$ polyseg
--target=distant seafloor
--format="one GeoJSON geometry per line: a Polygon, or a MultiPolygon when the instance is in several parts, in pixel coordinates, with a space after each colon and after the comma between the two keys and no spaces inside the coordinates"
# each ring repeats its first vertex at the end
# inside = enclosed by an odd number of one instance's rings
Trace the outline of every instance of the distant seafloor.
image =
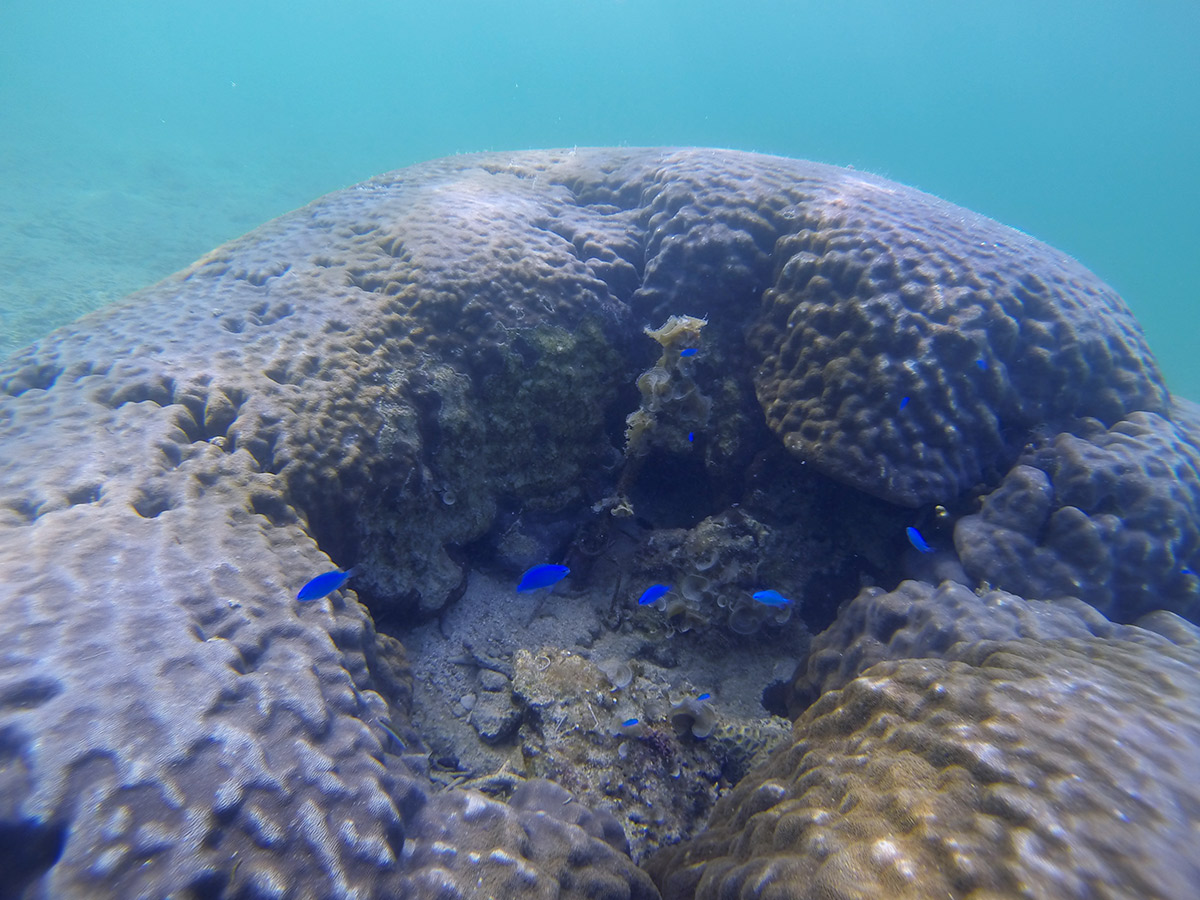
{"type": "Polygon", "coordinates": [[[465,151],[596,145],[707,145],[739,148],[859,167],[926,190],[1030,233],[1079,259],[1122,294],[1140,320],[1174,391],[1200,400],[1200,322],[1196,317],[1200,130],[1200,3],[1168,0],[1150,6],[1069,0],[1047,7],[1032,0],[965,8],[948,0],[912,4],[859,0],[833,4],[755,0],[735,7],[709,0],[592,0],[426,5],[366,0],[350,5],[317,0],[244,4],[226,0],[133,1],[113,6],[10,0],[0,35],[0,356],[183,267],[210,249],[330,190],[424,159],[465,151]]]}

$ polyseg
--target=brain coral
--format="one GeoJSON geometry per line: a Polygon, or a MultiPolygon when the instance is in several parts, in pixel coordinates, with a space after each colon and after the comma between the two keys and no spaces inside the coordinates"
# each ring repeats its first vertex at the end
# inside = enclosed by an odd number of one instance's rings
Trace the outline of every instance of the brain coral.
{"type": "Polygon", "coordinates": [[[1039,243],[910,189],[835,167],[728,152],[696,150],[598,150],[457,157],[390,173],[321,199],[212,252],[185,271],[47,338],[0,365],[0,856],[13,892],[41,896],[449,897],[481,885],[567,896],[644,896],[649,888],[625,855],[578,823],[429,786],[421,741],[408,726],[406,667],[396,642],[382,637],[351,590],[302,607],[293,600],[302,581],[336,562],[363,564],[355,583],[379,616],[435,612],[451,601],[467,576],[459,548],[487,533],[501,503],[537,510],[587,509],[590,486],[611,459],[612,406],[643,364],[627,358],[642,327],[676,315],[709,316],[704,345],[739,385],[721,396],[758,396],[766,420],[792,451],[826,474],[883,498],[910,504],[945,497],[1008,465],[1032,430],[1086,415],[1110,425],[1138,408],[1165,415],[1165,393],[1142,339],[1120,299],[1074,263],[1039,243]]]}
{"type": "Polygon", "coordinates": [[[788,708],[796,716],[823,693],[841,688],[876,663],[886,660],[950,657],[960,645],[1025,638],[1048,640],[1055,638],[1121,635],[1129,630],[1111,622],[1092,607],[1074,598],[1061,598],[1053,602],[1028,600],[1004,591],[992,591],[980,596],[961,584],[946,582],[937,587],[910,579],[888,593],[879,588],[867,588],[841,610],[834,624],[813,639],[806,663],[797,672],[788,708]]]}
{"type": "Polygon", "coordinates": [[[955,544],[968,575],[997,587],[1043,598],[1078,596],[1116,620],[1131,621],[1154,609],[1169,609],[1195,621],[1200,613],[1200,448],[1188,434],[1198,420],[1187,407],[1174,410],[1175,422],[1150,412],[1136,412],[1107,428],[1092,419],[1077,424],[1074,433],[1061,433],[1032,447],[985,500],[979,513],[959,519],[955,529],[955,544]]]}
{"type": "Polygon", "coordinates": [[[790,233],[780,236],[774,251],[775,273],[751,339],[764,358],[757,376],[758,393],[769,421],[787,445],[835,477],[905,505],[947,500],[975,483],[1021,444],[1029,426],[1088,414],[1110,424],[1133,410],[1163,411],[1167,395],[1137,327],[1120,297],[1071,259],[1026,236],[938,200],[870,177],[847,172],[811,187],[809,195],[795,207],[790,233]]]}
{"type": "MultiPolygon", "coordinates": [[[[861,172],[743,155],[695,153],[683,171],[667,164],[646,174],[639,197],[647,212],[643,281],[631,299],[637,311],[656,323],[679,312],[711,318],[710,331],[750,329],[750,351],[746,356],[767,421],[789,448],[831,476],[886,499],[909,505],[948,500],[1012,459],[1032,427],[1088,415],[1110,424],[1135,410],[1164,411],[1168,395],[1139,329],[1120,297],[1074,260],[1030,237],[925,194],[861,172]]],[[[580,196],[620,205],[616,184],[572,185],[580,196]]],[[[630,203],[638,177],[632,165],[611,164],[623,180],[624,203],[630,203]]]]}
{"type": "Polygon", "coordinates": [[[1200,811],[1200,790],[1193,775],[1200,760],[1200,659],[1193,641],[1185,648],[1147,631],[1137,641],[1092,637],[972,643],[958,660],[883,661],[839,690],[827,693],[796,722],[791,746],[782,748],[717,804],[706,832],[653,858],[648,865],[666,900],[776,896],[793,898],[1066,897],[1193,897],[1200,873],[1194,849],[1194,824],[1200,811]]]}

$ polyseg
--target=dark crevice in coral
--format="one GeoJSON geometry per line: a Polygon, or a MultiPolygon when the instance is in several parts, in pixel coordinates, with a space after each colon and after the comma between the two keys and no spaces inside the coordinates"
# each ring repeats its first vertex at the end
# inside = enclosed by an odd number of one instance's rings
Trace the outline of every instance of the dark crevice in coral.
{"type": "Polygon", "coordinates": [[[252,268],[239,269],[232,272],[231,276],[234,280],[243,281],[256,287],[264,287],[269,281],[286,273],[292,267],[288,264],[276,263],[264,269],[252,268]]]}
{"type": "Polygon", "coordinates": [[[358,600],[369,610],[374,627],[378,633],[402,637],[412,629],[420,625],[423,618],[418,614],[420,597],[416,590],[412,589],[398,596],[391,595],[385,596],[376,590],[368,578],[359,580],[349,585],[355,589],[358,600]]]}
{"type": "Polygon", "coordinates": [[[61,693],[65,687],[64,683],[42,676],[33,676],[5,686],[0,691],[0,709],[11,710],[30,710],[50,701],[61,693]]]}
{"type": "Polygon", "coordinates": [[[382,292],[387,283],[386,279],[380,278],[377,274],[364,270],[358,270],[347,268],[346,273],[347,284],[369,293],[382,292]]]}
{"type": "Polygon", "coordinates": [[[73,506],[94,503],[100,500],[102,493],[102,487],[98,484],[87,484],[78,486],[68,490],[66,494],[66,498],[68,503],[73,506]]]}
{"type": "Polygon", "coordinates": [[[530,559],[560,563],[566,561],[572,569],[573,585],[586,578],[586,564],[583,560],[594,543],[587,532],[588,524],[594,517],[586,507],[578,505],[554,512],[530,510],[516,497],[500,497],[497,503],[497,510],[490,527],[486,533],[456,550],[457,561],[470,568],[514,579],[531,563],[515,563],[506,543],[517,533],[527,547],[532,548],[530,559]]]}
{"type": "Polygon", "coordinates": [[[131,504],[136,513],[143,518],[151,519],[155,518],[173,507],[173,503],[166,491],[160,488],[145,488],[140,491],[131,504]]]}
{"type": "Polygon", "coordinates": [[[181,445],[173,440],[164,440],[157,443],[157,448],[161,453],[167,468],[172,469],[178,468],[182,464],[183,458],[183,451],[181,445]]]}
{"type": "Polygon", "coordinates": [[[65,845],[68,828],[67,824],[62,822],[44,823],[33,820],[0,823],[0,870],[4,882],[0,886],[0,899],[27,897],[26,890],[45,877],[60,859],[65,845]]]}
{"type": "Polygon", "coordinates": [[[284,385],[292,383],[293,378],[287,361],[281,361],[266,368],[263,374],[270,380],[280,385],[284,385]]]}
{"type": "Polygon", "coordinates": [[[203,421],[203,410],[208,398],[206,394],[186,393],[177,397],[178,405],[183,407],[186,412],[182,411],[175,417],[174,424],[187,435],[188,439],[193,443],[202,439],[199,423],[203,421]]]}
{"type": "Polygon", "coordinates": [[[776,681],[767,685],[762,691],[761,700],[763,708],[768,714],[784,718],[790,718],[787,703],[787,699],[791,691],[791,684],[787,681],[776,681]]]}
{"type": "Polygon", "coordinates": [[[654,451],[647,456],[629,492],[630,499],[639,519],[657,528],[690,528],[704,518],[719,511],[715,506],[715,492],[706,472],[702,455],[698,452],[684,455],[654,451]]]}
{"type": "Polygon", "coordinates": [[[162,375],[146,375],[140,378],[123,383],[114,391],[106,396],[103,391],[97,393],[96,400],[111,409],[115,409],[127,403],[137,403],[149,401],[163,407],[173,404],[175,395],[175,383],[173,379],[162,375]]]}
{"type": "Polygon", "coordinates": [[[487,342],[473,349],[472,353],[464,357],[463,361],[474,384],[484,384],[486,379],[504,375],[506,368],[505,351],[512,345],[487,342]]]}
{"type": "MultiPolygon", "coordinates": [[[[629,379],[618,382],[615,399],[605,410],[604,429],[611,446],[617,448],[624,448],[628,416],[639,407],[640,395],[635,380],[629,379]]],[[[645,363],[646,368],[651,364],[652,360],[645,363]]]]}
{"type": "Polygon", "coordinates": [[[419,383],[418,379],[414,378],[411,400],[418,413],[417,424],[424,463],[432,470],[436,463],[442,444],[442,428],[438,418],[438,413],[442,407],[442,397],[432,385],[419,383]]]}
{"type": "Polygon", "coordinates": [[[399,236],[394,236],[383,240],[379,244],[380,248],[387,256],[407,262],[411,259],[411,252],[406,248],[406,244],[403,238],[399,236]]]}
{"type": "Polygon", "coordinates": [[[813,574],[806,582],[803,601],[798,613],[812,634],[820,633],[834,622],[841,607],[852,599],[861,589],[865,560],[859,560],[859,565],[850,565],[830,571],[821,571],[813,574]]]}
{"type": "Polygon", "coordinates": [[[279,494],[260,491],[252,494],[250,498],[251,507],[254,513],[261,515],[267,519],[273,526],[282,527],[294,523],[298,518],[294,509],[279,494]]]}
{"type": "Polygon", "coordinates": [[[4,508],[8,509],[22,520],[26,524],[31,523],[37,519],[41,514],[41,508],[43,501],[36,501],[26,498],[20,498],[7,501],[3,504],[4,508]]]}
{"type": "Polygon", "coordinates": [[[15,397],[29,390],[48,390],[53,387],[57,380],[63,372],[62,367],[51,363],[35,363],[23,367],[13,374],[4,379],[0,387],[6,394],[15,397]]]}
{"type": "Polygon", "coordinates": [[[273,304],[262,302],[251,307],[250,311],[255,318],[253,324],[264,326],[272,324],[294,314],[295,310],[291,303],[285,302],[280,302],[273,304]]]}

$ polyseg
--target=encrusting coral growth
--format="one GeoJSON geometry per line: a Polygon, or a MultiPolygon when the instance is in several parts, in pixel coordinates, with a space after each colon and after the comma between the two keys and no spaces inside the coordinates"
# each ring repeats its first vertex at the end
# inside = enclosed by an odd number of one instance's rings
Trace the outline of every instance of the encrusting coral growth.
{"type": "Polygon", "coordinates": [[[1108,428],[1093,419],[1080,422],[1073,433],[1061,433],[1029,449],[993,492],[983,498],[981,511],[958,521],[954,540],[967,572],[976,579],[1023,594],[1043,598],[1082,596],[1107,615],[1127,622],[1156,609],[1172,610],[1194,619],[1200,614],[1200,450],[1187,437],[1188,422],[1200,419],[1179,408],[1174,422],[1154,413],[1136,412],[1108,428]]]}
{"type": "Polygon", "coordinates": [[[797,898],[889,896],[901,898],[1011,896],[1032,891],[1043,896],[1187,897],[1200,881],[1191,832],[1200,798],[1193,774],[1200,759],[1200,659],[1195,628],[1186,647],[1152,633],[1129,628],[1124,639],[1076,638],[965,642],[947,659],[882,661],[819,700],[795,723],[791,746],[778,751],[717,804],[706,832],[689,842],[665,850],[647,864],[666,900],[757,897],[767,891],[797,898]]]}
{"type": "Polygon", "coordinates": [[[705,320],[690,316],[671,316],[659,329],[645,329],[646,334],[660,344],[662,350],[656,363],[636,380],[641,397],[641,406],[628,416],[625,440],[625,463],[614,499],[606,503],[613,515],[630,516],[635,514],[627,493],[636,479],[646,456],[656,447],[670,453],[684,454],[692,451],[696,432],[708,425],[713,401],[701,392],[692,374],[705,320]]]}
{"type": "Polygon", "coordinates": [[[1033,239],[912,189],[852,170],[724,150],[599,149],[453,157],[390,173],[328,196],[215,250],[181,273],[52,335],[0,364],[0,893],[6,896],[340,898],[801,896],[1191,896],[1200,880],[1194,857],[1200,639],[1184,620],[1151,609],[1200,610],[1198,420],[1193,407],[1170,398],[1124,301],[1078,264],[1033,239]],[[459,690],[463,748],[438,731],[404,646],[418,629],[444,627],[481,582],[550,561],[569,565],[562,587],[493,624],[510,642],[505,659],[459,645],[442,667],[471,666],[472,691],[459,690]],[[521,649],[570,667],[576,725],[593,690],[595,718],[542,758],[565,702],[521,649]],[[470,752],[521,755],[505,793],[446,778],[470,752]],[[354,565],[354,579],[322,599],[299,603],[296,590],[315,574],[354,565]],[[717,703],[681,675],[688,654],[724,692],[717,703]],[[560,623],[555,645],[522,646],[543,612],[560,623]],[[749,775],[784,727],[769,715],[790,709],[799,718],[786,741],[749,775]],[[658,323],[659,361],[645,372],[643,328],[658,323]],[[631,856],[673,838],[687,839],[640,869],[631,856]],[[612,666],[587,657],[607,640],[630,650],[612,666]],[[805,624],[835,622],[805,661],[805,624]],[[619,765],[656,776],[650,788],[631,786],[619,765]],[[668,580],[671,592],[642,607],[638,593],[668,580]]]}

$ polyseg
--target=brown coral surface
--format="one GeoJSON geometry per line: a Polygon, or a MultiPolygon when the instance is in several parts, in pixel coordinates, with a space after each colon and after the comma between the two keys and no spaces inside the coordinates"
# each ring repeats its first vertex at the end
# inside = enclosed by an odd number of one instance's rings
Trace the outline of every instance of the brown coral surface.
{"type": "Polygon", "coordinates": [[[1200,581],[1193,567],[1200,568],[1200,452],[1189,432],[1198,422],[1191,407],[1177,403],[1171,418],[1137,411],[1108,428],[1088,419],[1075,424],[1074,433],[1060,433],[1029,448],[996,489],[984,499],[979,513],[962,518],[955,527],[955,541],[967,573],[979,580],[1032,597],[1085,596],[1092,605],[1111,618],[1130,621],[1152,610],[1166,609],[1195,620],[1200,612],[1200,581]]]}
{"type": "Polygon", "coordinates": [[[930,659],[881,662],[841,689],[826,694],[795,724],[792,744],[742,781],[714,810],[707,832],[652,859],[649,866],[666,898],[1073,897],[1194,897],[1200,874],[1194,848],[1200,793],[1194,774],[1200,761],[1200,654],[1148,632],[1137,641],[1078,638],[975,643],[956,661],[930,659]]]}
{"type": "MultiPolygon", "coordinates": [[[[942,503],[1000,479],[1033,434],[1066,432],[1084,415],[1108,429],[1135,415],[1163,455],[1179,451],[1180,433],[1157,440],[1152,425],[1172,413],[1151,355],[1121,298],[1054,249],[909,188],[840,168],[725,151],[607,149],[462,156],[387,174],[318,200],[214,251],[183,272],[48,337],[0,364],[0,897],[653,897],[655,890],[600,812],[575,810],[553,787],[534,787],[505,804],[468,789],[435,787],[422,737],[412,726],[412,671],[400,642],[379,632],[443,613],[467,590],[472,542],[545,557],[565,544],[545,521],[581,522],[615,487],[631,385],[653,361],[641,332],[676,316],[708,317],[694,379],[712,401],[709,433],[653,442],[676,456],[644,460],[643,474],[682,468],[706,518],[734,508],[747,466],[772,473],[781,459],[883,504],[942,503]],[[306,604],[295,593],[313,574],[357,563],[348,588],[306,604]]],[[[932,817],[967,841],[1031,840],[975,873],[940,875],[982,885],[1082,883],[1102,871],[1169,894],[1171,870],[1190,877],[1174,825],[1195,809],[1160,793],[1190,752],[1164,730],[1193,735],[1180,656],[1079,640],[1046,653],[1016,644],[989,660],[892,664],[820,701],[806,720],[827,748],[825,799],[869,769],[904,796],[862,801],[875,826],[932,817]],[[990,709],[1033,730],[998,738],[1032,780],[989,794],[984,770],[920,712],[933,682],[946,685],[948,722],[980,730],[990,709]],[[913,741],[897,770],[888,731],[859,734],[860,717],[878,706],[913,741]],[[1137,756],[1095,713],[1096,692],[1112,697],[1133,741],[1149,741],[1155,754],[1137,756]],[[1097,793],[1053,780],[1066,741],[1088,783],[1097,793]],[[1128,864],[1083,862],[1080,849],[1127,852],[1128,864]],[[1152,680],[1114,683],[1121,665],[1152,680]],[[1036,829],[1038,804],[1063,806],[1036,829]],[[1013,696],[1046,714],[1027,722],[1013,696]],[[1065,677],[1084,701],[1064,705],[1065,677]]],[[[801,853],[802,815],[767,850],[748,842],[754,880],[810,870],[821,854],[854,871],[927,874],[951,852],[871,833],[854,817],[845,855],[840,827],[801,853]]],[[[854,554],[888,569],[894,546],[869,523],[854,554]]],[[[775,497],[761,528],[805,530],[775,497]]],[[[705,881],[702,873],[663,876],[672,895],[705,881]]],[[[782,753],[770,771],[793,772],[801,761],[782,753]]]]}

